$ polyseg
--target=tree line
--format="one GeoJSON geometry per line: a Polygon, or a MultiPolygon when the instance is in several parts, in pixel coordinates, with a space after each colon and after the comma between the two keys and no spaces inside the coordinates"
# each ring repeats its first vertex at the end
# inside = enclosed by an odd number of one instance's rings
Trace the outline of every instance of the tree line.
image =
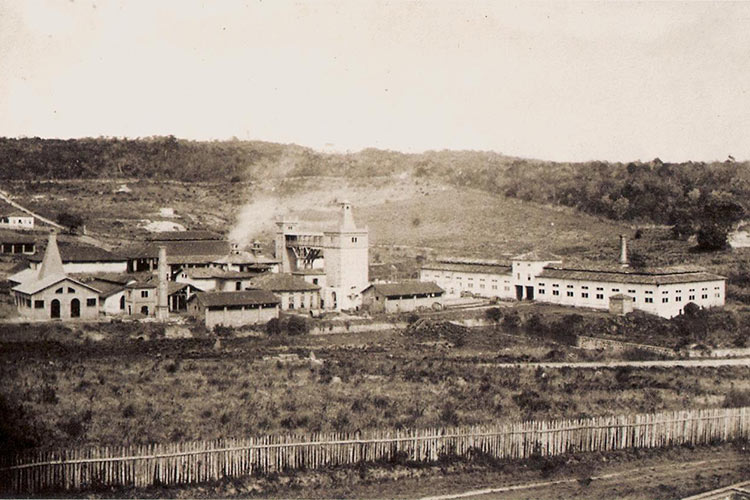
{"type": "Polygon", "coordinates": [[[435,179],[458,186],[469,187],[533,202],[570,206],[588,213],[618,220],[672,225],[675,238],[686,238],[696,233],[700,247],[711,249],[723,247],[730,227],[744,217],[750,197],[750,162],[663,162],[658,158],[648,162],[614,163],[595,161],[577,163],[551,162],[513,157],[494,152],[470,151],[430,151],[416,155],[368,148],[357,153],[329,154],[298,146],[255,141],[188,141],[169,136],[137,139],[95,138],[62,140],[33,138],[0,138],[0,179],[15,180],[108,178],[141,178],[186,181],[254,181],[272,178],[335,176],[354,178],[397,175],[406,172],[418,178],[435,179]]]}

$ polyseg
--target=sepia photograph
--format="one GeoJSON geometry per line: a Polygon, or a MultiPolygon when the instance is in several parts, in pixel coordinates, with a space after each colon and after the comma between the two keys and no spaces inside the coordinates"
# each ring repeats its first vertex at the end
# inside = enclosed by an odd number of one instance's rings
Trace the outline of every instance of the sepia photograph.
{"type": "Polygon", "coordinates": [[[750,1],[293,0],[0,0],[0,498],[397,499],[422,500],[653,499],[750,500],[750,1]]]}

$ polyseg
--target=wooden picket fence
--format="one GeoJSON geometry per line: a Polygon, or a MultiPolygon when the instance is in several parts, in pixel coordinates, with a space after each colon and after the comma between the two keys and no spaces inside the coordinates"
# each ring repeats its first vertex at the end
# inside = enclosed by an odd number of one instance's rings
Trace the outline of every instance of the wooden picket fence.
{"type": "Polygon", "coordinates": [[[0,466],[0,484],[12,493],[76,490],[105,486],[130,486],[173,485],[204,482],[247,475],[389,460],[396,458],[427,462],[436,461],[443,456],[464,457],[479,453],[502,459],[522,459],[534,456],[550,456],[573,452],[607,451],[634,448],[651,448],[685,444],[697,445],[747,438],[750,433],[750,407],[731,409],[712,409],[566,420],[539,421],[453,428],[373,431],[358,433],[323,433],[300,435],[295,434],[211,441],[37,452],[16,457],[0,466]]]}

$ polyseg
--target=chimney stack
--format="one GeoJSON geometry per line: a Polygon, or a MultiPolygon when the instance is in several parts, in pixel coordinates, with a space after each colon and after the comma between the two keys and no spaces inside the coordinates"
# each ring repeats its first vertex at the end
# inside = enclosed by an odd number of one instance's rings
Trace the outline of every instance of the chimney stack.
{"type": "Polygon", "coordinates": [[[625,235],[620,235],[620,262],[621,266],[626,267],[628,266],[628,262],[627,241],[625,235]]]}
{"type": "Polygon", "coordinates": [[[157,301],[156,318],[163,321],[168,319],[169,315],[168,296],[168,276],[167,255],[166,246],[159,246],[158,277],[158,290],[157,301]]]}

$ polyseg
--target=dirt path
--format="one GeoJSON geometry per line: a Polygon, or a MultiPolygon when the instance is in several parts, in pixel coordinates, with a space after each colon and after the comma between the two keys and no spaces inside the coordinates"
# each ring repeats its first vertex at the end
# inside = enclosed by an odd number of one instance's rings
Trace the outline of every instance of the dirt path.
{"type": "MultiPolygon", "coordinates": [[[[67,231],[67,228],[21,205],[13,200],[8,192],[0,189],[0,198],[15,208],[30,215],[46,224],[56,228],[62,231],[67,231]]],[[[99,240],[90,236],[84,235],[77,235],[76,237],[80,242],[106,249],[112,248],[110,246],[105,244],[99,240]]]]}
{"type": "Polygon", "coordinates": [[[61,230],[65,230],[65,228],[59,224],[34,212],[19,204],[11,199],[10,194],[0,189],[0,199],[6,202],[15,208],[34,217],[39,220],[45,223],[61,230]]]}
{"type": "Polygon", "coordinates": [[[676,498],[682,496],[684,489],[701,491],[714,489],[716,482],[732,481],[737,469],[748,463],[745,458],[728,458],[724,459],[703,460],[635,468],[597,475],[587,478],[569,478],[522,484],[486,488],[436,496],[423,497],[419,500],[446,500],[472,498],[485,500],[498,499],[521,499],[532,498],[539,499],[568,498],[585,499],[618,498],[644,499],[649,498],[676,498]]]}
{"type": "Polygon", "coordinates": [[[492,368],[516,368],[521,367],[540,368],[586,368],[591,369],[621,367],[645,367],[649,368],[660,367],[711,367],[734,366],[750,366],[750,358],[746,357],[742,358],[689,359],[681,360],[661,360],[639,361],[606,361],[584,362],[540,362],[518,363],[483,363],[478,366],[492,368]]]}

